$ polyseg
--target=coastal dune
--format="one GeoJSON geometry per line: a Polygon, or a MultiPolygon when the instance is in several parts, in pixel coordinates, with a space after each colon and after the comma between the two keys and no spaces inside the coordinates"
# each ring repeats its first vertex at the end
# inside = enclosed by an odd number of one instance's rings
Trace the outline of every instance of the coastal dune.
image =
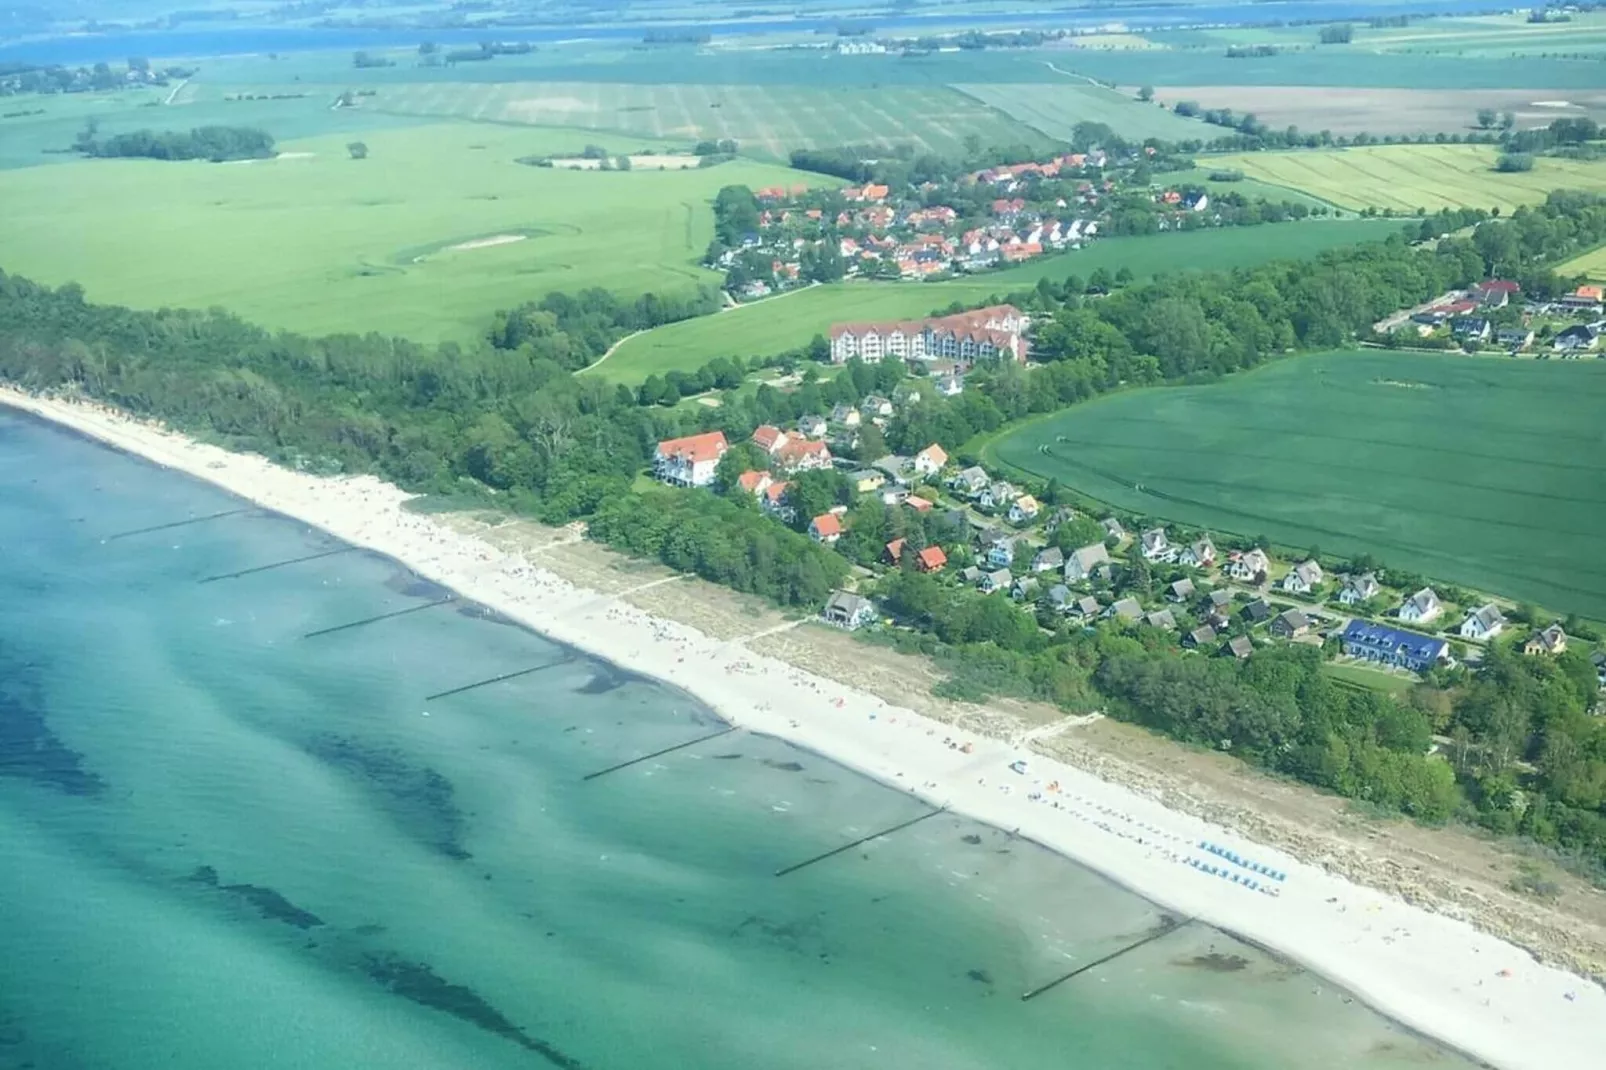
{"type": "Polygon", "coordinates": [[[212,484],[381,554],[551,637],[627,668],[674,684],[709,705],[735,727],[788,740],[920,798],[1043,844],[1142,894],[1178,919],[1198,919],[1280,953],[1321,974],[1379,1011],[1495,1066],[1522,1070],[1595,1065],[1606,1046],[1606,989],[1535,961],[1530,955],[1455,918],[1425,911],[1168,808],[1149,798],[1007,742],[972,735],[680,624],[659,619],[621,601],[571,584],[537,565],[405,508],[409,495],[372,477],[323,478],[283,469],[257,456],[228,453],[97,406],[31,396],[0,387],[0,401],[212,484]]]}

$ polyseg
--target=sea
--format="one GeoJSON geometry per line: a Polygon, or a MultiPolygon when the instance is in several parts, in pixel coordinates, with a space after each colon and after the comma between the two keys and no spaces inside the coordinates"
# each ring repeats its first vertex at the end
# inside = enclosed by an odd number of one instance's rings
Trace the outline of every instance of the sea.
{"type": "Polygon", "coordinates": [[[1175,916],[1097,873],[1001,831],[944,812],[846,850],[836,849],[929,812],[919,800],[778,740],[732,730],[684,692],[545,639],[375,556],[197,481],[0,407],[0,1070],[218,1070],[224,1068],[478,1070],[1039,1070],[1297,1070],[1473,1067],[1473,1062],[1388,1020],[1325,979],[1222,931],[1175,916]]]}

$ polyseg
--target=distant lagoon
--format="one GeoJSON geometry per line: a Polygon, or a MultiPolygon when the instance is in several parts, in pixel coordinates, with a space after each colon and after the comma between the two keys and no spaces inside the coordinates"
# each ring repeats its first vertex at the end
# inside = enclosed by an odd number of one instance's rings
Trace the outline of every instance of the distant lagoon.
{"type": "Polygon", "coordinates": [[[121,61],[132,55],[166,58],[322,50],[407,47],[426,39],[444,45],[473,45],[486,40],[541,43],[580,39],[607,41],[639,40],[646,32],[727,35],[779,32],[834,34],[838,28],[864,28],[887,33],[910,34],[969,28],[1088,28],[1114,23],[1149,29],[1171,26],[1264,24],[1282,21],[1332,21],[1406,15],[1446,15],[1484,13],[1493,10],[1486,0],[1379,0],[1287,0],[1244,4],[1117,4],[1014,13],[900,13],[864,19],[804,18],[795,19],[727,20],[673,24],[621,24],[462,28],[271,27],[208,22],[164,30],[0,38],[0,61],[71,65],[121,61]]]}

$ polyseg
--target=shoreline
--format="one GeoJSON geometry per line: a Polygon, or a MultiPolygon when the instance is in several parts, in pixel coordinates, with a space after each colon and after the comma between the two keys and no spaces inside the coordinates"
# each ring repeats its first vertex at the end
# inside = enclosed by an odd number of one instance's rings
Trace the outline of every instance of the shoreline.
{"type": "Polygon", "coordinates": [[[1311,970],[1405,1028],[1488,1064],[1518,1070],[1590,1064],[1606,1041],[1606,989],[1563,970],[1540,965],[1526,952],[1442,914],[1433,914],[1305,863],[1018,745],[964,732],[749,650],[741,640],[718,640],[681,624],[653,617],[616,597],[576,586],[537,566],[403,507],[409,495],[370,476],[327,478],[292,472],[258,457],[200,444],[96,404],[38,398],[0,386],[0,404],[147,461],[185,474],[391,560],[525,627],[628,673],[652,678],[695,697],[729,725],[786,741],[936,806],[1007,831],[1087,867],[1169,912],[1197,919],[1261,950],[1311,970]],[[1220,859],[1192,849],[1205,839],[1289,874],[1275,899],[1181,863],[1186,856],[1220,859]],[[1016,759],[1030,762],[1025,775],[1009,771],[1016,759]]]}

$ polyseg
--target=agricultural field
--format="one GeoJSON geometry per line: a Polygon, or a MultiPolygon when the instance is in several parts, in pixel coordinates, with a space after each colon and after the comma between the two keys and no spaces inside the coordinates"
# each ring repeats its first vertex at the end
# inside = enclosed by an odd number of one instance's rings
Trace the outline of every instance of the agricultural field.
{"type": "Polygon", "coordinates": [[[1012,119],[988,104],[945,87],[891,87],[876,89],[676,84],[654,85],[592,82],[487,83],[404,83],[377,89],[375,97],[363,99],[362,109],[401,115],[422,115],[483,121],[569,127],[689,141],[728,138],[738,141],[744,153],[784,160],[792,149],[845,144],[910,145],[920,151],[949,155],[963,154],[966,136],[978,137],[983,144],[1030,144],[1046,152],[1054,147],[1048,136],[1012,119]]]}
{"type": "Polygon", "coordinates": [[[1562,265],[1557,270],[1561,276],[1582,276],[1595,283],[1606,283],[1606,246],[1592,250],[1562,265]]]}
{"type": "Polygon", "coordinates": [[[1117,91],[1084,84],[1049,83],[1045,84],[962,84],[955,87],[979,101],[1049,136],[1068,141],[1077,122],[1104,123],[1128,140],[1139,141],[1151,137],[1173,141],[1208,138],[1212,129],[1199,121],[1179,117],[1155,104],[1147,104],[1117,91]]]}
{"type": "Polygon", "coordinates": [[[1113,272],[1127,266],[1140,278],[1177,270],[1223,270],[1262,263],[1275,258],[1312,256],[1324,249],[1382,239],[1402,229],[1399,223],[1373,219],[1280,224],[1108,239],[1082,249],[1001,270],[949,281],[923,282],[854,282],[814,287],[698,319],[663,326],[628,339],[592,373],[616,382],[637,384],[651,374],[695,370],[713,358],[723,356],[767,356],[804,345],[836,322],[897,319],[923,316],[956,302],[968,305],[986,303],[1036,285],[1042,278],[1062,279],[1075,273],[1085,279],[1101,267],[1113,272]]]}
{"type": "Polygon", "coordinates": [[[989,458],[1130,511],[1222,532],[1265,536],[1282,546],[1341,554],[1369,553],[1388,565],[1606,620],[1606,560],[1600,555],[1600,532],[1606,525],[1606,440],[1598,416],[1606,400],[1606,361],[1513,361],[1502,358],[1347,351],[1291,357],[1205,386],[1161,387],[1118,393],[1024,425],[985,447],[989,458]]]}
{"type": "Polygon", "coordinates": [[[1191,101],[1206,109],[1227,108],[1239,115],[1252,114],[1275,130],[1295,126],[1305,131],[1327,131],[1339,137],[1365,133],[1375,136],[1476,131],[1476,115],[1481,108],[1514,115],[1518,129],[1543,126],[1560,117],[1587,117],[1606,121],[1606,90],[1482,89],[1453,92],[1420,89],[1284,86],[1202,85],[1157,88],[1156,99],[1173,108],[1179,101],[1191,101]]]}
{"type": "MultiPolygon", "coordinates": [[[[575,132],[458,123],[367,133],[368,159],[351,159],[345,135],[284,143],[278,160],[221,164],[89,159],[66,165],[0,171],[0,242],[6,270],[50,283],[79,282],[91,298],[143,307],[219,305],[264,325],[315,333],[381,331],[425,341],[469,339],[484,331],[494,311],[552,291],[597,286],[628,293],[685,290],[720,278],[696,265],[713,234],[711,199],[724,184],[832,184],[835,180],[747,160],[705,169],[596,173],[528,167],[515,161],[521,156],[574,150],[575,132]]],[[[657,147],[641,140],[595,137],[604,147],[619,154],[657,147]]]]}
{"type": "Polygon", "coordinates": [[[1257,180],[1297,189],[1349,209],[1378,208],[1412,215],[1421,207],[1433,212],[1442,207],[1510,208],[1542,202],[1550,190],[1566,188],[1606,193],[1606,161],[1577,161],[1539,157],[1530,172],[1505,174],[1493,170],[1499,151],[1489,146],[1436,145],[1374,146],[1334,150],[1251,153],[1210,157],[1205,162],[1208,167],[1236,169],[1257,180]]]}

